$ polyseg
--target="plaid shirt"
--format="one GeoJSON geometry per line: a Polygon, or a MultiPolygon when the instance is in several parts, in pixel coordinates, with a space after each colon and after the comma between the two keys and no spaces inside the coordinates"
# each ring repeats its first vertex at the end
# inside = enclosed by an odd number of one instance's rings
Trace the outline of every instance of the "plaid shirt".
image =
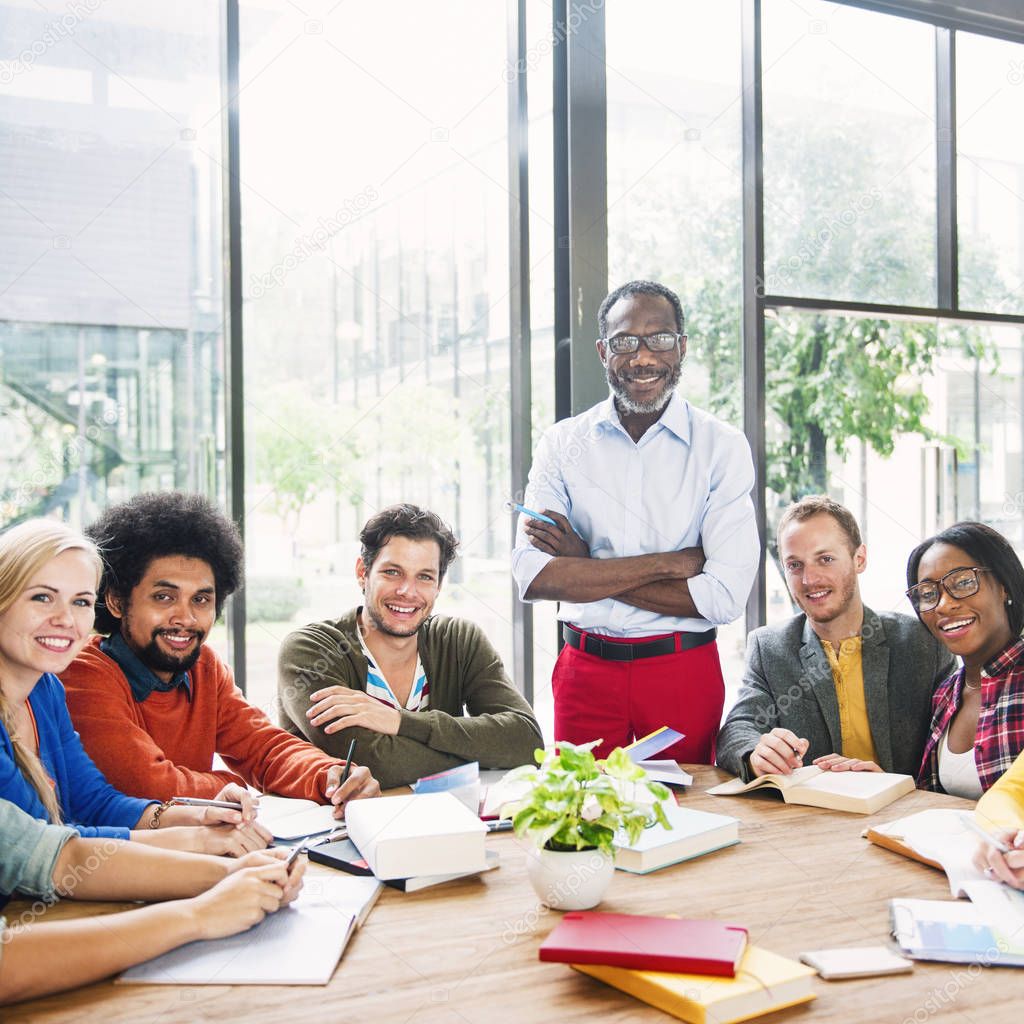
{"type": "MultiPolygon", "coordinates": [[[[1024,748],[1024,638],[1017,638],[984,666],[981,675],[981,702],[974,741],[974,757],[983,791],[987,791],[1010,766],[1024,748]]],[[[961,704],[965,673],[962,667],[938,687],[933,698],[933,714],[929,740],[926,744],[917,782],[919,788],[943,792],[939,779],[938,754],[941,738],[961,704]]]]}

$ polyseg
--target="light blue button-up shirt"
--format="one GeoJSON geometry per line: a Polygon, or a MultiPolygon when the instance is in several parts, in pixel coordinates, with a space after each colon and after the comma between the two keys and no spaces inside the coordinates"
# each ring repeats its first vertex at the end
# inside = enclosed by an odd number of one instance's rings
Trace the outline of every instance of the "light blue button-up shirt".
{"type": "MultiPolygon", "coordinates": [[[[584,413],[551,426],[539,441],[523,504],[535,510],[552,509],[565,515],[596,558],[616,558],[702,546],[706,560],[702,573],[688,580],[690,594],[702,618],[671,617],[634,607],[612,598],[588,603],[560,602],[559,618],[589,632],[621,637],[650,635],[678,631],[702,631],[732,621],[741,615],[759,564],[761,553],[750,492],[755,482],[750,447],[742,433],[674,394],[660,418],[635,444],[620,422],[612,397],[584,413]]],[[[539,572],[554,557],[533,547],[524,531],[524,517],[520,516],[511,566],[522,600],[539,572]]]]}
{"type": "Polygon", "coordinates": [[[51,825],[34,819],[20,808],[0,797],[0,896],[6,896],[17,892],[52,899],[55,893],[53,874],[59,854],[68,840],[78,835],[71,827],[51,825]]]}

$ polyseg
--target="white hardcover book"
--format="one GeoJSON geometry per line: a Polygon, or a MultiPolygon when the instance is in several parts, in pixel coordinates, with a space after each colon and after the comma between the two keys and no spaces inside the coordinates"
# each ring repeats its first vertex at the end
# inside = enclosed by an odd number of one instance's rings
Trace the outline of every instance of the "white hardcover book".
{"type": "Polygon", "coordinates": [[[482,871],[487,868],[484,840],[487,833],[486,825],[449,792],[364,799],[350,802],[345,809],[348,835],[378,879],[389,879],[482,871]]]}
{"type": "Polygon", "coordinates": [[[625,833],[621,831],[616,838],[615,867],[635,873],[646,873],[739,843],[738,820],[732,817],[680,807],[673,802],[665,801],[661,804],[671,827],[667,829],[657,823],[645,829],[635,844],[630,844],[625,833]]]}

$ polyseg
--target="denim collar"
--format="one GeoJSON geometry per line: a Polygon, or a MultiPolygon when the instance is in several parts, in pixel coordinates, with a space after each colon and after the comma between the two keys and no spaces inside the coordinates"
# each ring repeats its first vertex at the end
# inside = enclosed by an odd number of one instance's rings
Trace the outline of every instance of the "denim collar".
{"type": "Polygon", "coordinates": [[[100,650],[116,662],[124,674],[130,686],[134,700],[139,703],[143,702],[154,692],[169,692],[179,687],[185,687],[187,698],[191,700],[191,681],[188,671],[179,672],[168,682],[159,679],[138,657],[124,639],[120,632],[116,632],[100,641],[100,650]]]}

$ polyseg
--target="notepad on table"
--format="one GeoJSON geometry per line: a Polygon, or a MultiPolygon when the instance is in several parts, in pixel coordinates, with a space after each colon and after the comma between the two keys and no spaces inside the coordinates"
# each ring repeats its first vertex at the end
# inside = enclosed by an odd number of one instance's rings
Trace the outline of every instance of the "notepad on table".
{"type": "Polygon", "coordinates": [[[572,964],[574,969],[598,979],[691,1024],[730,1024],[815,999],[812,983],[815,971],[807,966],[752,945],[747,949],[734,978],[710,977],[706,975],[641,971],[600,965],[572,964]]]}
{"type": "Polygon", "coordinates": [[[484,841],[487,831],[485,824],[449,792],[418,795],[371,798],[351,802],[346,809],[347,834],[377,877],[383,880],[426,875],[465,873],[484,870],[487,866],[484,841]]]}
{"type": "Polygon", "coordinates": [[[718,796],[742,795],[762,788],[775,789],[781,792],[784,802],[853,813],[871,814],[916,789],[915,782],[910,775],[874,772],[829,772],[810,764],[794,771],[791,775],[767,774],[746,783],[737,778],[710,788],[707,793],[718,796]]]}
{"type": "Polygon", "coordinates": [[[664,801],[662,807],[671,827],[667,829],[656,823],[645,829],[635,843],[629,843],[626,833],[620,832],[616,838],[615,866],[623,870],[643,874],[673,864],[691,859],[739,843],[738,820],[732,817],[680,807],[671,801],[664,801]]]}
{"type": "Polygon", "coordinates": [[[190,943],[127,970],[117,980],[122,983],[193,985],[207,984],[232,985],[324,985],[329,981],[353,931],[368,914],[382,887],[376,879],[339,876],[308,879],[294,904],[264,918],[262,922],[244,932],[225,938],[190,943]]]}
{"type": "Polygon", "coordinates": [[[914,959],[1007,966],[1024,966],[1024,894],[1006,886],[991,882],[966,883],[966,889],[972,903],[895,898],[890,901],[892,932],[903,953],[914,959]]]}
{"type": "Polygon", "coordinates": [[[566,913],[541,945],[538,956],[541,961],[577,964],[594,964],[646,970],[733,977],[747,945],[747,932],[745,928],[712,920],[692,920],[652,916],[579,911],[566,913]]]}

